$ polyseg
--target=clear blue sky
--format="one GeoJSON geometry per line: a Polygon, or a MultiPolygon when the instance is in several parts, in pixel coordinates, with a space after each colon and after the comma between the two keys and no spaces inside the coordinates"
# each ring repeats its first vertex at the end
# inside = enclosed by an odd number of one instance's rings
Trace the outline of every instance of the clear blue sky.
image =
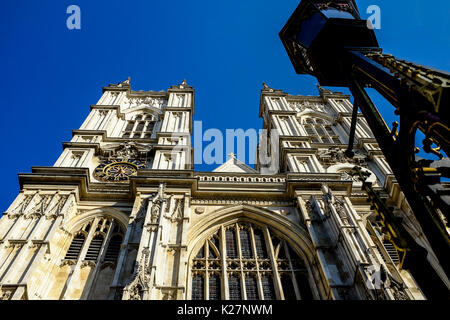
{"type": "MultiPolygon", "coordinates": [[[[1,166],[2,190],[0,197],[0,212],[5,211],[19,190],[17,172],[30,172],[32,166],[52,166],[62,151],[62,142],[71,140],[71,130],[79,127],[89,112],[89,106],[97,102],[105,85],[122,81],[131,76],[133,90],[165,90],[171,85],[180,83],[185,77],[196,90],[196,107],[195,120],[202,120],[204,129],[249,128],[259,129],[263,123],[258,117],[259,95],[263,80],[273,87],[294,94],[317,94],[315,78],[296,75],[278,37],[278,33],[298,4],[299,0],[227,0],[158,1],[148,0],[70,0],[15,0],[0,2],[0,67],[1,119],[0,132],[2,144],[1,166]],[[66,29],[66,8],[72,4],[80,6],[82,13],[82,28],[79,32],[66,29]]],[[[382,29],[376,32],[384,51],[402,58],[448,71],[450,70],[450,1],[400,0],[357,0],[362,16],[367,18],[366,9],[371,3],[381,6],[382,29]]],[[[197,166],[197,170],[209,171],[215,167],[197,166]]],[[[383,113],[390,118],[392,110],[384,108],[383,113]]]]}

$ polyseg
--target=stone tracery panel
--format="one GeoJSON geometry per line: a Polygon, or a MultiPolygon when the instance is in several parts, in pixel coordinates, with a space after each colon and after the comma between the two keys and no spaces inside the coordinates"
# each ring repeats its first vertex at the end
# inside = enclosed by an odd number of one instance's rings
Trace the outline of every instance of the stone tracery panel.
{"type": "Polygon", "coordinates": [[[296,300],[305,299],[312,299],[311,289],[308,282],[308,274],[303,259],[297,255],[286,240],[278,236],[270,229],[261,227],[249,222],[239,221],[239,222],[221,227],[216,233],[207,239],[192,261],[191,268],[192,283],[191,298],[195,300],[212,299],[251,300],[292,299],[296,300]]]}

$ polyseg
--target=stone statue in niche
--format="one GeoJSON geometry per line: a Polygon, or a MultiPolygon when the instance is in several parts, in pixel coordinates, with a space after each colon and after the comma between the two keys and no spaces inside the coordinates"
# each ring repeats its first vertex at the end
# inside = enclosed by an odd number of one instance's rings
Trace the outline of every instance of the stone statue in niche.
{"type": "Polygon", "coordinates": [[[159,188],[158,193],[150,200],[149,205],[151,205],[151,220],[150,224],[156,224],[161,212],[162,205],[166,200],[165,191],[165,184],[162,183],[159,188]]]}
{"type": "Polygon", "coordinates": [[[346,212],[343,201],[334,196],[330,189],[327,185],[323,185],[322,188],[323,195],[322,198],[323,198],[327,214],[329,217],[331,214],[331,206],[335,209],[339,216],[343,224],[349,224],[349,218],[346,212]]]}
{"type": "Polygon", "coordinates": [[[178,198],[180,199],[175,199],[175,204],[174,209],[171,216],[171,220],[173,221],[177,221],[182,219],[184,214],[183,215],[184,207],[184,198],[178,198]]]}

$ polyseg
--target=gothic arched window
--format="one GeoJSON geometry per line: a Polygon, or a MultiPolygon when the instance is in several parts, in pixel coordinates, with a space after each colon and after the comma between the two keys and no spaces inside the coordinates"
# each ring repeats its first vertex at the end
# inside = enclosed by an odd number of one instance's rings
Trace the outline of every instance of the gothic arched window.
{"type": "Polygon", "coordinates": [[[274,288],[273,281],[272,277],[269,275],[263,275],[261,278],[261,283],[263,290],[263,294],[264,300],[274,300],[276,299],[275,292],[274,288]]]}
{"type": "Polygon", "coordinates": [[[220,300],[221,298],[221,280],[219,275],[217,274],[211,274],[209,278],[209,300],[220,300]]]}
{"type": "Polygon", "coordinates": [[[101,235],[99,234],[94,236],[94,237],[91,241],[86,254],[85,260],[97,261],[98,258],[101,250],[104,239],[105,238],[101,235]]]}
{"type": "Polygon", "coordinates": [[[74,260],[75,262],[80,259],[97,262],[101,257],[101,262],[116,262],[120,251],[120,247],[123,239],[123,232],[121,227],[113,219],[105,217],[99,217],[93,219],[82,225],[82,227],[77,231],[65,256],[64,260],[74,260]],[[87,245],[87,249],[82,256],[82,249],[87,245]],[[108,247],[104,248],[106,244],[108,247]]]}
{"type": "Polygon", "coordinates": [[[195,275],[192,281],[192,288],[193,286],[192,295],[192,299],[195,300],[204,300],[204,277],[198,274],[196,275],[195,275]]]}
{"type": "Polygon", "coordinates": [[[144,139],[149,139],[151,138],[156,120],[154,116],[150,114],[145,114],[143,115],[136,115],[133,119],[128,121],[123,132],[122,136],[123,138],[144,139]]]}
{"type": "Polygon", "coordinates": [[[85,237],[84,233],[80,232],[79,233],[75,235],[67,252],[65,258],[67,260],[77,260],[80,254],[83,247],[83,245],[85,241],[85,237]]]}
{"type": "Polygon", "coordinates": [[[254,275],[249,274],[249,275],[245,277],[245,284],[246,288],[247,300],[258,300],[258,292],[256,276],[254,275]]]}
{"type": "Polygon", "coordinates": [[[312,299],[312,294],[308,279],[308,272],[303,261],[289,245],[287,241],[268,228],[245,222],[238,222],[230,225],[222,226],[217,232],[204,242],[201,248],[195,253],[192,263],[192,299],[268,300],[281,299],[312,299]]]}
{"type": "Polygon", "coordinates": [[[107,261],[115,263],[117,261],[120,251],[120,249],[122,241],[122,236],[118,234],[115,234],[111,239],[108,246],[105,256],[104,261],[107,261]]]}
{"type": "Polygon", "coordinates": [[[311,137],[311,143],[341,144],[342,142],[329,121],[322,119],[309,117],[311,118],[305,118],[302,120],[302,124],[308,136],[311,137]]]}
{"type": "Polygon", "coordinates": [[[231,275],[229,278],[229,299],[232,300],[240,300],[242,299],[241,294],[241,290],[240,281],[239,277],[235,275],[231,275]]]}

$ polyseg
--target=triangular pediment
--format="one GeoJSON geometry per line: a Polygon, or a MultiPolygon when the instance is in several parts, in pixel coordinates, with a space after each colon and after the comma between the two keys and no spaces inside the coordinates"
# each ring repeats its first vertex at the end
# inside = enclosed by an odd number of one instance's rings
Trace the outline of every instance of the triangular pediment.
{"type": "Polygon", "coordinates": [[[235,155],[231,154],[229,160],[214,170],[213,171],[213,172],[234,173],[256,173],[258,172],[241,161],[237,159],[235,155]]]}

